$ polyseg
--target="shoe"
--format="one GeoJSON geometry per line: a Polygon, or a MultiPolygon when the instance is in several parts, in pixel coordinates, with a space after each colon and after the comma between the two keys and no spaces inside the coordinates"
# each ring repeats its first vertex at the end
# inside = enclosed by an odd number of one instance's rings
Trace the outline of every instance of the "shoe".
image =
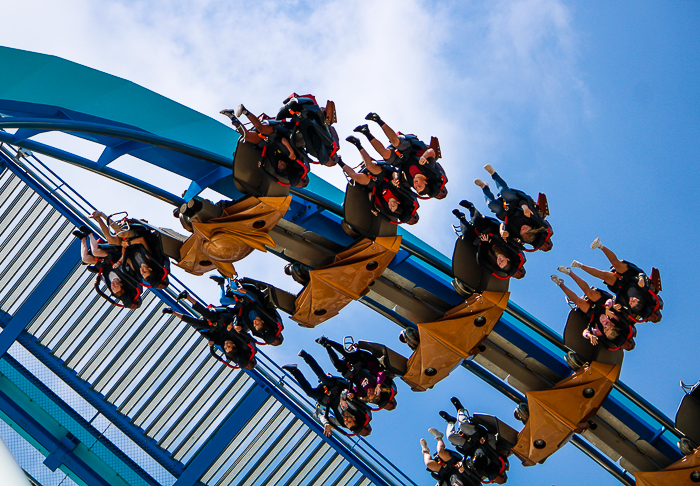
{"type": "Polygon", "coordinates": [[[173,314],[174,312],[174,310],[172,308],[166,307],[161,310],[161,312],[164,314],[173,314]]]}
{"type": "Polygon", "coordinates": [[[90,265],[86,268],[89,272],[97,274],[99,271],[99,269],[94,265],[90,265]]]}
{"type": "Polygon", "coordinates": [[[303,349],[298,352],[298,356],[304,359],[305,359],[311,356],[303,349]]]}
{"type": "Polygon", "coordinates": [[[455,423],[457,419],[446,412],[444,411],[440,411],[439,414],[441,417],[442,418],[449,423],[455,423]]]}
{"type": "Polygon", "coordinates": [[[238,117],[249,114],[249,111],[245,108],[243,104],[239,104],[236,111],[236,116],[238,117]]]}
{"type": "Polygon", "coordinates": [[[354,145],[358,148],[358,150],[362,149],[361,141],[356,137],[354,136],[348,136],[347,138],[346,136],[346,141],[354,145]]]}
{"type": "Polygon", "coordinates": [[[488,187],[488,184],[483,181],[484,180],[479,179],[475,179],[474,182],[476,185],[483,189],[483,188],[488,187]]]}
{"type": "Polygon", "coordinates": [[[284,364],[286,365],[282,365],[281,368],[291,373],[296,370],[298,368],[296,364],[284,364]]]}
{"type": "Polygon", "coordinates": [[[470,209],[474,208],[474,204],[467,200],[463,200],[458,204],[461,206],[465,208],[470,209]]]}
{"type": "Polygon", "coordinates": [[[596,238],[590,245],[591,249],[599,249],[603,247],[600,238],[596,238]]]}
{"type": "Polygon", "coordinates": [[[375,112],[371,112],[366,115],[365,120],[368,120],[373,121],[377,123],[382,124],[382,121],[378,114],[374,113],[375,112]]]}
{"type": "Polygon", "coordinates": [[[558,269],[558,271],[567,275],[570,275],[571,273],[571,268],[564,266],[559,266],[558,269]]]}
{"type": "Polygon", "coordinates": [[[365,135],[369,135],[370,133],[367,123],[363,125],[358,126],[352,131],[356,132],[361,133],[365,135]]]}
{"type": "Polygon", "coordinates": [[[455,216],[460,219],[464,218],[465,216],[465,214],[457,209],[454,209],[452,212],[454,216],[455,216]]]}
{"type": "Polygon", "coordinates": [[[325,336],[321,336],[321,337],[315,340],[315,342],[324,347],[326,347],[328,344],[329,340],[325,336]]]}
{"type": "Polygon", "coordinates": [[[571,267],[576,268],[582,268],[582,264],[578,261],[577,260],[573,260],[571,264],[571,267]]]}
{"type": "Polygon", "coordinates": [[[437,439],[442,439],[444,435],[444,434],[435,428],[429,428],[428,431],[431,434],[437,439]]]}
{"type": "Polygon", "coordinates": [[[486,164],[484,167],[485,170],[491,175],[492,175],[496,172],[490,164],[486,164]]]}
{"type": "Polygon", "coordinates": [[[420,441],[422,452],[430,454],[430,451],[428,447],[427,442],[424,438],[421,438],[420,441]]]}
{"type": "Polygon", "coordinates": [[[551,279],[557,286],[561,286],[564,282],[563,279],[558,278],[556,275],[552,275],[551,278],[551,279]]]}
{"type": "Polygon", "coordinates": [[[187,299],[188,295],[188,291],[184,290],[177,296],[176,300],[181,301],[179,300],[187,299]]]}
{"type": "Polygon", "coordinates": [[[461,410],[465,409],[464,408],[459,399],[455,397],[452,397],[450,400],[451,402],[458,412],[461,410]]]}
{"type": "Polygon", "coordinates": [[[209,278],[214,281],[220,286],[223,286],[225,282],[225,278],[218,276],[213,275],[209,277],[209,278]]]}
{"type": "Polygon", "coordinates": [[[72,232],[72,235],[81,240],[85,238],[86,238],[86,236],[83,232],[78,229],[77,229],[72,232]]]}

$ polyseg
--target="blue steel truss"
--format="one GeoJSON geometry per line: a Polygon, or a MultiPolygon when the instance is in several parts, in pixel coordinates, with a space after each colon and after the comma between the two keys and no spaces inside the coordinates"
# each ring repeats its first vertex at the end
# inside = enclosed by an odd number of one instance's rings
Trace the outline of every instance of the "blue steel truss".
{"type": "MultiPolygon", "coordinates": [[[[0,131],[0,141],[73,164],[120,181],[153,196],[177,205],[182,199],[135,177],[110,168],[108,164],[121,155],[129,154],[146,162],[182,175],[192,181],[186,199],[208,187],[233,199],[240,197],[230,178],[230,154],[235,148],[237,133],[219,123],[129,82],[53,57],[0,48],[0,60],[17,67],[12,75],[0,79],[0,129],[19,129],[14,134],[0,131]],[[58,130],[102,144],[106,148],[96,162],[30,139],[37,133],[58,130]],[[80,79],[90,90],[59,81],[80,79]],[[163,119],[153,117],[157,112],[163,119]]],[[[668,418],[623,384],[619,382],[602,407],[606,418],[596,417],[597,427],[572,441],[624,483],[633,484],[626,470],[664,467],[681,456],[674,442],[682,435],[668,418]],[[613,450],[611,458],[596,449],[597,444],[613,450]]],[[[563,358],[566,350],[559,335],[512,303],[486,342],[486,351],[464,365],[515,401],[522,400],[523,383],[537,381],[543,388],[570,374],[563,358]]],[[[400,309],[409,309],[411,315],[436,316],[461,300],[451,287],[451,261],[404,231],[404,239],[401,250],[388,268],[401,278],[401,287],[388,276],[384,275],[363,302],[400,325],[413,326],[400,309]]],[[[294,200],[284,220],[294,225],[284,225],[285,232],[313,233],[341,246],[350,241],[340,228],[342,193],[313,175],[308,189],[294,191],[294,200]]],[[[262,375],[253,378],[259,387],[276,398],[281,389],[262,375]]],[[[33,157],[20,157],[7,165],[20,173],[25,170],[15,163],[22,159],[28,164],[33,157]]],[[[61,201],[72,211],[78,204],[72,196],[61,201]]],[[[309,418],[311,428],[319,425],[309,418]]]]}

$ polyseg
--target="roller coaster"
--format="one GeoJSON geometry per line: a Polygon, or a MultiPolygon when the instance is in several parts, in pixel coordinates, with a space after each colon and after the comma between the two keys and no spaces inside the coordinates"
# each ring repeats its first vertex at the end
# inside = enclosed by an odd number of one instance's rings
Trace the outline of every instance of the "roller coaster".
{"type": "MultiPolygon", "coordinates": [[[[233,201],[243,200],[249,187],[232,177],[240,156],[239,133],[201,114],[132,83],[59,58],[0,47],[0,63],[13,67],[13,75],[0,78],[0,166],[0,228],[0,339],[1,409],[4,420],[46,457],[44,464],[53,471],[58,467],[79,484],[279,484],[393,485],[423,483],[424,478],[409,478],[361,437],[325,436],[316,409],[283,370],[261,352],[255,369],[233,371],[203,352],[196,332],[161,311],[164,306],[192,310],[176,299],[185,286],[174,277],[166,290],[149,289],[138,310],[119,310],[92,293],[92,276],[80,267],[78,243],[70,235],[74,227],[89,223],[94,208],[41,161],[40,155],[62,161],[122,183],[182,209],[208,187],[233,201]],[[192,181],[183,196],[108,166],[126,154],[192,181]],[[104,146],[96,161],[31,138],[46,132],[60,132],[104,146]],[[57,379],[77,397],[70,402],[44,383],[57,379]],[[96,417],[115,428],[111,437],[99,432],[96,417]]],[[[426,390],[460,364],[517,404],[530,404],[523,431],[511,440],[512,452],[527,465],[540,463],[569,441],[624,484],[689,484],[700,481],[700,457],[693,447],[699,440],[697,400],[692,393],[684,399],[683,412],[674,422],[618,379],[623,354],[599,354],[576,367],[566,360],[572,344],[508,299],[507,285],[495,280],[467,293],[452,283],[464,270],[405,230],[394,226],[396,248],[354,298],[402,328],[419,330],[422,342],[432,339],[444,348],[439,366],[425,351],[400,364],[406,381],[415,390],[426,390]],[[455,337],[470,329],[476,340],[458,344],[430,330],[433,322],[439,327],[456,326],[455,337]],[[578,416],[560,407],[575,400],[581,403],[578,416]],[[487,327],[478,319],[490,311],[487,327]]],[[[289,262],[321,270],[371,229],[352,236],[347,227],[348,195],[311,173],[308,187],[287,189],[289,207],[268,233],[275,244],[267,250],[289,262]]],[[[293,297],[280,291],[275,300],[276,306],[300,319],[293,297]]],[[[307,328],[334,315],[312,303],[307,328]]],[[[361,262],[368,269],[381,258],[374,253],[361,262]]],[[[369,245],[374,249],[386,230],[380,228],[369,245]]]]}

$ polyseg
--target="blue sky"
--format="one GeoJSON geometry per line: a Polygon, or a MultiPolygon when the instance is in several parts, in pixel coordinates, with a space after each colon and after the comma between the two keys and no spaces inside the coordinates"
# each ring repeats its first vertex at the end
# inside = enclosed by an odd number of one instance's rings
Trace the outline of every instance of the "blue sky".
{"type": "MultiPolygon", "coordinates": [[[[558,266],[575,259],[603,268],[608,264],[601,253],[588,249],[596,235],[621,256],[649,271],[653,265],[661,270],[665,311],[661,324],[640,324],[637,350],[627,355],[620,378],[672,418],[682,395],[677,380],[696,381],[699,361],[694,339],[698,336],[694,319],[696,255],[700,232],[696,217],[700,128],[699,9],[697,2],[601,2],[545,0],[424,2],[418,1],[299,2],[143,1],[22,1],[3,8],[8,21],[0,34],[0,44],[55,55],[128,79],[219,120],[218,111],[244,102],[251,111],[273,113],[291,91],[315,93],[320,100],[335,99],[342,139],[371,111],[377,111],[392,127],[427,138],[434,134],[440,138],[450,194],[446,200],[423,203],[420,223],[411,230],[444,254],[452,253],[451,211],[463,197],[486,209],[473,178],[487,176],[481,166],[490,162],[511,185],[533,194],[547,193],[556,242],[553,252],[529,257],[527,278],[511,285],[511,299],[561,333],[568,310],[561,293],[548,279],[558,266]]],[[[461,368],[430,392],[415,395],[402,385],[397,412],[376,414],[374,440],[420,484],[432,484],[423,469],[418,440],[430,426],[443,427],[437,410],[450,408],[449,397],[457,394],[472,412],[493,412],[513,425],[512,404],[461,368]]],[[[345,335],[382,341],[407,354],[396,339],[397,327],[355,304],[314,332],[288,325],[290,336],[284,347],[271,353],[280,362],[294,362],[300,346],[320,356],[322,349],[312,342],[321,332],[339,340],[345,335]]],[[[617,484],[614,479],[570,445],[541,465],[526,469],[512,461],[511,484],[617,484]]],[[[106,181],[98,192],[88,187],[86,173],[63,168],[73,187],[85,187],[87,197],[109,212],[129,208],[131,214],[172,226],[168,207],[145,208],[142,199],[106,181]]],[[[274,282],[292,291],[299,288],[281,273],[281,261],[255,253],[236,267],[239,273],[274,282]]],[[[204,297],[215,301],[217,288],[206,279],[192,279],[191,284],[204,297]]],[[[321,168],[314,172],[339,186],[345,182],[339,170],[321,168]]],[[[187,182],[152,173],[178,194],[187,182]]],[[[346,143],[340,149],[349,163],[358,156],[346,143]]],[[[133,161],[119,160],[116,167],[139,172],[133,161]]],[[[99,154],[88,144],[75,144],[75,151],[99,154]]]]}

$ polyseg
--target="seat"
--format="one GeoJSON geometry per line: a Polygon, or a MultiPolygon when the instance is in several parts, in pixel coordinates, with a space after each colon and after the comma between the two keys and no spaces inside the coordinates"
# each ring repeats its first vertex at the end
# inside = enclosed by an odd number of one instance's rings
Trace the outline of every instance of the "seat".
{"type": "Polygon", "coordinates": [[[262,151],[256,146],[250,143],[239,143],[234,154],[233,163],[233,176],[234,184],[239,191],[257,197],[286,197],[289,193],[289,187],[278,183],[279,176],[275,176],[266,173],[259,165],[262,159],[262,151]]]}
{"type": "Polygon", "coordinates": [[[509,287],[509,279],[500,279],[495,277],[488,271],[480,267],[477,262],[476,254],[476,247],[463,238],[458,238],[455,244],[452,261],[453,274],[457,282],[453,283],[456,291],[466,298],[473,293],[480,293],[484,291],[501,292],[507,292],[509,287]]]}
{"type": "Polygon", "coordinates": [[[354,237],[363,236],[370,239],[387,236],[396,236],[397,232],[397,225],[392,223],[380,215],[374,215],[371,211],[375,209],[369,199],[368,193],[364,187],[358,184],[348,184],[345,194],[344,206],[344,228],[354,233],[349,235],[354,237]]]}

